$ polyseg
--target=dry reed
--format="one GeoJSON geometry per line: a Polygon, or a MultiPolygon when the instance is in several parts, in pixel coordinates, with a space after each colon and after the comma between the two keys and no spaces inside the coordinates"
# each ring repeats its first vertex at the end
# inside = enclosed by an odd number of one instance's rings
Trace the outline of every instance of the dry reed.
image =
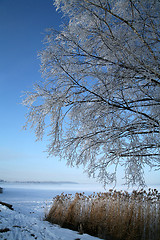
{"type": "Polygon", "coordinates": [[[46,218],[46,220],[54,224],[58,224],[62,227],[69,228],[75,230],[77,230],[82,233],[84,232],[105,239],[132,240],[160,240],[160,195],[156,189],[153,190],[149,189],[147,193],[145,190],[133,191],[130,195],[128,192],[116,191],[111,190],[106,193],[98,193],[87,196],[83,193],[77,193],[73,196],[69,194],[68,195],[63,193],[55,197],[53,204],[46,218]]]}

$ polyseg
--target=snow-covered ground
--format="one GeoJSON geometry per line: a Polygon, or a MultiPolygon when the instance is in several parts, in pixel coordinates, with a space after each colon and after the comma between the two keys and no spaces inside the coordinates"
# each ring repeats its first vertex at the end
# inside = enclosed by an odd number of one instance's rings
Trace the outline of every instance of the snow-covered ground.
{"type": "MultiPolygon", "coordinates": [[[[0,196],[0,201],[13,205],[14,210],[13,211],[6,207],[0,204],[0,239],[7,240],[28,240],[32,239],[45,240],[95,240],[99,238],[93,237],[86,234],[81,235],[77,232],[62,228],[57,225],[53,225],[48,222],[44,221],[45,214],[50,208],[52,204],[52,198],[64,192],[73,194],[77,192],[84,192],[89,195],[90,193],[104,191],[103,187],[97,184],[97,185],[89,184],[91,185],[85,185],[73,184],[69,185],[51,184],[27,184],[21,183],[17,184],[9,183],[0,183],[0,187],[3,187],[4,191],[0,196]]],[[[160,185],[156,186],[149,186],[152,188],[157,188],[160,192],[160,185]]],[[[129,192],[132,190],[128,190],[129,192]]]]}
{"type": "Polygon", "coordinates": [[[0,201],[8,203],[13,205],[14,210],[11,210],[5,206],[0,204],[0,239],[7,240],[28,240],[32,239],[45,240],[73,240],[77,239],[84,240],[94,240],[99,238],[90,236],[86,234],[81,235],[77,232],[62,228],[56,225],[53,225],[48,222],[44,221],[45,214],[51,206],[53,197],[58,194],[62,192],[71,193],[75,193],[78,186],[70,186],[70,190],[63,186],[53,186],[33,184],[32,185],[26,184],[6,184],[0,185],[4,188],[4,192],[0,196],[0,201]]]}

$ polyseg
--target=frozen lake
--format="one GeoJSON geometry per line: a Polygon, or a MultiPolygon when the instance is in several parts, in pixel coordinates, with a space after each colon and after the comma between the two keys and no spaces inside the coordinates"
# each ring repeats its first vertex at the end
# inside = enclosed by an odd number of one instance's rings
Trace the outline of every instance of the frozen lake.
{"type": "MultiPolygon", "coordinates": [[[[18,183],[0,183],[4,190],[2,194],[0,194],[0,201],[8,203],[13,205],[14,211],[13,211],[2,205],[0,205],[0,230],[9,229],[5,232],[0,232],[0,239],[15,240],[19,240],[23,239],[28,240],[33,239],[46,240],[76,240],[74,239],[88,240],[99,239],[86,234],[80,235],[77,232],[66,229],[63,229],[56,225],[53,225],[45,221],[44,222],[45,213],[48,211],[52,204],[52,200],[57,194],[61,194],[62,192],[75,194],[78,191],[87,190],[85,194],[89,194],[92,192],[92,188],[88,189],[88,186],[84,186],[76,184],[45,184],[36,183],[38,184],[18,183]]],[[[97,186],[97,190],[100,190],[99,186],[97,186]]]]}
{"type": "Polygon", "coordinates": [[[0,194],[0,201],[3,201],[13,205],[14,209],[23,213],[32,212],[36,213],[36,215],[39,215],[42,219],[44,216],[44,214],[47,209],[49,209],[52,203],[52,199],[57,195],[61,194],[63,192],[67,193],[74,194],[77,192],[86,192],[84,193],[89,194],[95,191],[99,192],[100,191],[104,191],[103,187],[99,185],[95,186],[88,184],[82,184],[84,185],[76,184],[64,184],[42,183],[1,183],[1,185],[0,185],[3,189],[3,194],[0,194]]]}

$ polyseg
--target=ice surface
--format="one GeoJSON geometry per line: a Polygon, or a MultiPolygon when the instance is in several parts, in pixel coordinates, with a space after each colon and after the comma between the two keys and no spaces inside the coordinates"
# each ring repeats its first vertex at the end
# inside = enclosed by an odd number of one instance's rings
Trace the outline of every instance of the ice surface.
{"type": "MultiPolygon", "coordinates": [[[[58,189],[58,187],[50,186],[50,187],[46,185],[46,187],[38,185],[38,186],[26,184],[4,184],[2,187],[4,188],[4,192],[0,196],[0,201],[6,202],[13,205],[14,211],[10,210],[5,206],[0,205],[0,229],[2,230],[7,229],[11,231],[0,232],[0,239],[15,240],[28,240],[32,239],[45,240],[73,240],[77,239],[84,240],[93,240],[98,238],[93,237],[86,234],[80,235],[77,232],[62,228],[56,225],[53,225],[48,222],[44,221],[45,212],[47,212],[51,205],[53,197],[58,194],[62,193],[62,189],[63,188],[58,189]]],[[[63,192],[74,193],[77,191],[72,189],[64,190],[63,192]]]]}

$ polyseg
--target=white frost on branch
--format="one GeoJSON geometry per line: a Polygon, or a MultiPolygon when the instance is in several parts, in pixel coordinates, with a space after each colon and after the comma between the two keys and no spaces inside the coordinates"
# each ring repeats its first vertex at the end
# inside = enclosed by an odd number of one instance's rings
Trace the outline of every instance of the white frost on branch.
{"type": "Polygon", "coordinates": [[[137,0],[59,0],[55,0],[54,5],[69,18],[68,24],[60,32],[50,29],[45,39],[45,49],[40,53],[41,61],[41,69],[44,82],[35,86],[33,93],[28,93],[23,103],[29,107],[27,124],[31,122],[31,127],[35,128],[35,132],[38,139],[42,138],[47,127],[50,138],[48,149],[49,154],[57,155],[67,159],[67,163],[72,166],[82,164],[90,176],[95,176],[105,184],[116,180],[116,173],[118,165],[124,165],[126,184],[144,184],[143,171],[146,165],[156,168],[160,168],[160,134],[159,130],[160,118],[160,17],[160,2],[156,0],[145,1],[137,0]],[[112,165],[116,167],[112,173],[108,169],[112,165]],[[50,123],[48,127],[45,118],[50,117],[50,123]]]}

